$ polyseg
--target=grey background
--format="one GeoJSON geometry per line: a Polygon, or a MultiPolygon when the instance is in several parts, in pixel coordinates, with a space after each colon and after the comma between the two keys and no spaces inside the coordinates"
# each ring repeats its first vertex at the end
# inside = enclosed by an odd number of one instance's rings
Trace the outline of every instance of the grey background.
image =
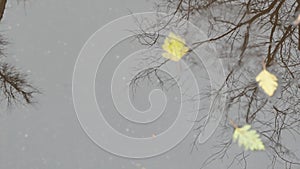
{"type": "MultiPolygon", "coordinates": [[[[113,0],[109,1],[99,0],[35,0],[19,3],[13,0],[8,2],[4,18],[0,26],[2,35],[3,33],[10,43],[7,50],[8,60],[30,74],[31,81],[40,88],[43,94],[37,97],[38,104],[27,107],[17,107],[9,111],[2,106],[0,120],[0,169],[7,169],[133,169],[194,169],[199,168],[213,148],[213,144],[217,141],[216,137],[211,138],[208,143],[199,145],[197,150],[191,152],[195,132],[191,134],[181,144],[174,149],[158,157],[140,160],[128,159],[115,156],[101,149],[90,140],[81,128],[73,108],[71,88],[71,83],[74,64],[80,50],[85,42],[95,31],[108,22],[121,16],[134,12],[140,12],[153,11],[152,1],[136,0],[113,0]]],[[[256,153],[249,157],[248,168],[266,168],[269,160],[264,153],[256,153]]],[[[226,168],[221,160],[205,169],[226,168]]]]}

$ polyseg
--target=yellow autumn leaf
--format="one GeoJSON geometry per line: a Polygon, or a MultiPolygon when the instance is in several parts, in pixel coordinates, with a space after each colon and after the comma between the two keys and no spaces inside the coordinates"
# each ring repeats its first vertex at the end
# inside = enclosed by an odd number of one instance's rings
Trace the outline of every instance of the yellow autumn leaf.
{"type": "Polygon", "coordinates": [[[278,85],[277,81],[278,81],[277,77],[269,72],[265,69],[256,77],[256,81],[258,82],[260,87],[264,90],[267,95],[272,96],[276,90],[278,85]]]}
{"type": "Polygon", "coordinates": [[[245,150],[249,150],[253,151],[258,150],[265,150],[265,147],[263,143],[260,138],[259,134],[254,130],[250,130],[251,126],[250,125],[246,125],[240,128],[236,128],[233,135],[233,140],[234,142],[238,141],[239,146],[244,146],[245,150]]]}
{"type": "Polygon", "coordinates": [[[188,52],[189,48],[187,46],[186,48],[185,40],[171,32],[167,38],[166,36],[166,38],[163,45],[162,46],[163,50],[167,51],[166,52],[162,54],[162,56],[173,61],[178,61],[188,52]]]}

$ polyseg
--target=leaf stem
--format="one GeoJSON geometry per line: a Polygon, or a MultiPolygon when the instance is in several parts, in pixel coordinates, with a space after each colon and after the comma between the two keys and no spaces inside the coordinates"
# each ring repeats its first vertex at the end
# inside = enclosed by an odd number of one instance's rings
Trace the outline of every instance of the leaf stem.
{"type": "Polygon", "coordinates": [[[265,71],[266,69],[266,64],[264,59],[262,62],[262,66],[265,71]]]}
{"type": "Polygon", "coordinates": [[[230,118],[230,123],[235,129],[238,128],[238,125],[231,119],[230,118]]]}

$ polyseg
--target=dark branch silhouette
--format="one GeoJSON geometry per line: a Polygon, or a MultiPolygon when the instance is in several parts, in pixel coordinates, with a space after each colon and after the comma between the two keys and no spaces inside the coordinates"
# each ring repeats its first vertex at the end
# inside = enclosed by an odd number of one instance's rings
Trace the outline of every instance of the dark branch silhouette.
{"type": "MultiPolygon", "coordinates": [[[[299,53],[300,45],[300,0],[200,0],[168,0],[157,2],[157,9],[170,15],[177,16],[181,19],[174,19],[166,24],[171,26],[174,22],[179,24],[183,20],[188,20],[196,25],[207,24],[207,29],[208,39],[193,42],[192,50],[206,43],[214,42],[218,47],[221,52],[220,58],[226,61],[227,74],[224,83],[227,91],[217,90],[228,96],[224,120],[219,128],[221,134],[227,133],[227,137],[220,137],[219,150],[214,153],[207,159],[203,165],[204,167],[219,159],[224,159],[232,147],[232,135],[233,127],[228,123],[229,119],[233,119],[238,125],[250,124],[260,133],[267,148],[266,152],[270,157],[270,167],[274,168],[278,165],[283,162],[286,169],[300,167],[300,160],[290,148],[283,141],[283,134],[288,134],[292,136],[300,136],[300,80],[300,57],[299,53]],[[274,73],[279,79],[279,87],[273,97],[267,97],[257,85],[255,78],[262,69],[263,65],[264,62],[268,70],[274,73]],[[208,20],[205,22],[199,19],[204,17],[208,20]],[[299,23],[296,21],[299,17],[299,23]]],[[[159,37],[160,30],[151,34],[146,30],[141,28],[137,35],[140,42],[148,42],[141,44],[151,46],[158,43],[157,37],[159,37]]],[[[229,168],[235,163],[241,165],[243,169],[247,167],[247,158],[250,154],[242,151],[231,158],[232,160],[229,164],[229,168]]],[[[165,62],[159,62],[152,67],[145,69],[132,80],[132,87],[140,79],[156,71],[165,62]]],[[[196,131],[200,132],[204,125],[200,124],[196,131]]],[[[196,142],[192,145],[197,146],[196,142]]]]}
{"type": "MultiPolygon", "coordinates": [[[[18,70],[12,65],[4,61],[5,55],[5,47],[8,43],[7,42],[2,35],[1,37],[0,35],[0,103],[7,102],[5,103],[9,106],[13,104],[13,103],[30,104],[34,103],[34,95],[40,93],[38,89],[31,85],[27,78],[27,75],[18,70]]],[[[0,23],[5,13],[5,6],[7,1],[5,0],[0,0],[0,23]]]]}

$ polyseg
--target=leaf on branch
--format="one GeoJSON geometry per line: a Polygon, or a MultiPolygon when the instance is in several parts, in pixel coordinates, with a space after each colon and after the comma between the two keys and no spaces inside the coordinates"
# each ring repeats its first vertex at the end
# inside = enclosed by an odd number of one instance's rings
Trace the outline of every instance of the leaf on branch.
{"type": "Polygon", "coordinates": [[[264,90],[267,95],[272,96],[273,96],[273,95],[276,90],[278,85],[277,81],[278,81],[277,77],[269,72],[265,69],[256,77],[256,81],[260,84],[258,85],[264,90]]]}
{"type": "Polygon", "coordinates": [[[163,50],[167,51],[166,52],[162,54],[162,56],[173,61],[179,61],[188,51],[189,50],[187,46],[186,48],[185,41],[185,40],[171,32],[167,38],[166,36],[166,38],[163,45],[162,46],[163,50]]]}
{"type": "Polygon", "coordinates": [[[241,128],[236,128],[233,135],[233,140],[234,142],[238,141],[239,146],[244,146],[245,148],[245,150],[249,150],[253,151],[258,150],[265,150],[265,147],[263,143],[260,138],[259,134],[254,130],[250,130],[251,126],[250,125],[246,125],[241,128]]]}

